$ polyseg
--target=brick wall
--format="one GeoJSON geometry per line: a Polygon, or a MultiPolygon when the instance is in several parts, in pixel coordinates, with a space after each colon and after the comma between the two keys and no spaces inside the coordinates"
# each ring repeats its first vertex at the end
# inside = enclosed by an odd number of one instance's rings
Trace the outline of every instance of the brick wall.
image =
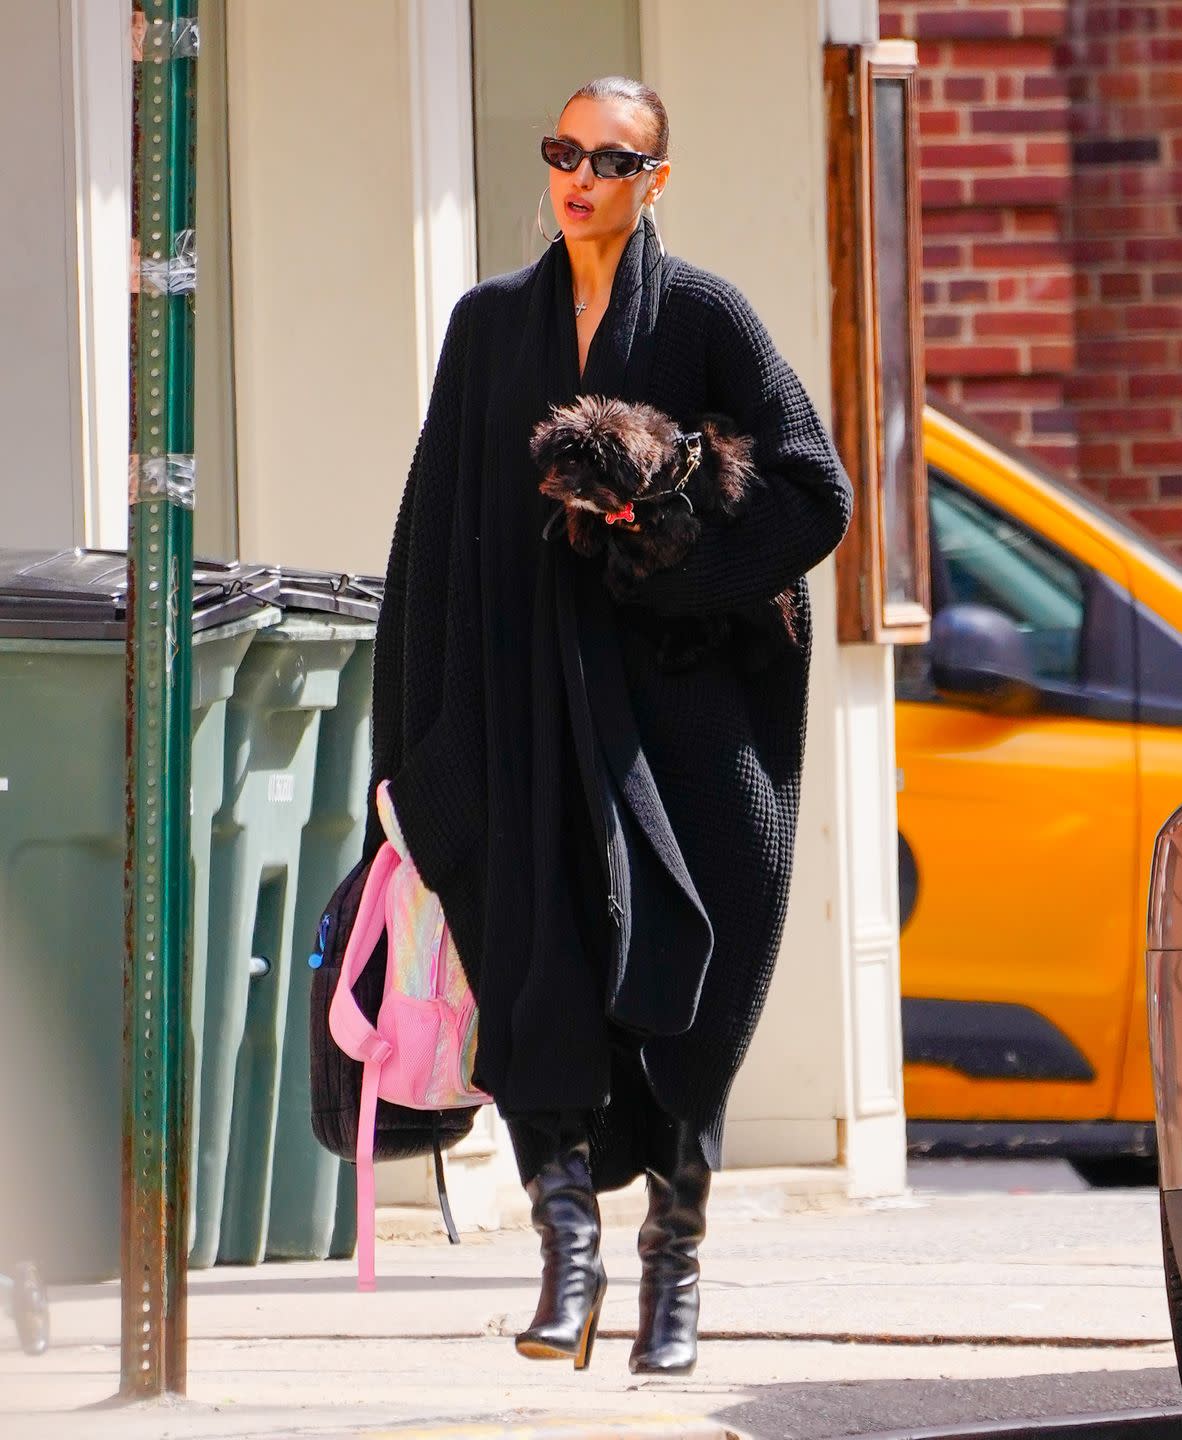
{"type": "Polygon", "coordinates": [[[1182,3],[1107,0],[883,0],[882,35],[904,35],[920,42],[920,143],[928,382],[1130,513],[1182,554],[1182,3]]]}

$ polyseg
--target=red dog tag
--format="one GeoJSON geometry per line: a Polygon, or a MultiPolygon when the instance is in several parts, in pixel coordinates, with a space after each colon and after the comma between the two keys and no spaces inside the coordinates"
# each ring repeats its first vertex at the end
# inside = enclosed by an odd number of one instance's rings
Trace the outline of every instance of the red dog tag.
{"type": "Polygon", "coordinates": [[[605,514],[605,521],[609,525],[619,522],[631,523],[635,520],[632,501],[629,501],[623,508],[615,512],[605,514]]]}

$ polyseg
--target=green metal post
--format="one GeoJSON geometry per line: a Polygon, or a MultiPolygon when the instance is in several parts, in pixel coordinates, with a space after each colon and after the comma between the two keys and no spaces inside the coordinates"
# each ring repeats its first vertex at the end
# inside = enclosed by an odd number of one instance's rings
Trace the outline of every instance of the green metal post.
{"type": "Polygon", "coordinates": [[[187,1227],[189,1155],[185,1058],[188,1006],[191,615],[192,611],[194,182],[196,0],[132,0],[132,29],[135,45],[133,230],[141,256],[131,321],[132,407],[128,550],[126,951],[124,977],[124,1031],[121,1393],[128,1398],[184,1393],[186,1387],[187,1227]]]}

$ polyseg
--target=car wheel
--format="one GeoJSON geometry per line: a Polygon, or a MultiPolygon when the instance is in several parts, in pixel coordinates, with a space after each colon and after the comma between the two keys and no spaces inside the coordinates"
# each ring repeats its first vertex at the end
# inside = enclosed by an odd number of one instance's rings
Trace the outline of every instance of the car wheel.
{"type": "Polygon", "coordinates": [[[1134,1156],[1099,1156],[1070,1160],[1071,1166],[1082,1179],[1095,1188],[1114,1188],[1156,1186],[1158,1182],[1158,1170],[1156,1157],[1134,1156]]]}

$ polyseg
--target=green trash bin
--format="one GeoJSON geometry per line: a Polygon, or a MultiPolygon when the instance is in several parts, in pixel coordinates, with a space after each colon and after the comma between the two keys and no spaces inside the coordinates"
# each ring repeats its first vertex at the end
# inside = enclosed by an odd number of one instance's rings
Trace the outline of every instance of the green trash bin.
{"type": "Polygon", "coordinates": [[[322,717],[337,707],[342,673],[356,650],[359,634],[370,637],[373,628],[342,617],[290,614],[259,637],[240,666],[226,716],[226,786],[223,802],[212,822],[204,1065],[201,1076],[195,1226],[190,1265],[259,1263],[266,1251],[283,1056],[293,955],[302,964],[307,942],[295,927],[304,831],[311,821],[322,717]]]}
{"type": "Polygon", "coordinates": [[[309,1015],[312,972],[307,962],[325,901],[361,854],[365,827],[369,770],[373,643],[383,581],[374,577],[338,576],[283,569],[278,600],[288,615],[352,617],[355,648],[341,673],[336,707],[322,717],[316,762],[312,816],[304,831],[295,917],[295,939],[289,988],[266,1251],[268,1259],[309,1259],[352,1253],[355,1242],[355,1204],[351,1166],[344,1166],[315,1140],[310,1124],[309,1015]],[[346,1233],[337,1236],[338,1193],[343,1183],[349,1198],[346,1233]]]}
{"type": "MultiPolygon", "coordinates": [[[[9,552],[0,552],[0,969],[6,988],[0,1011],[0,1074],[6,1098],[0,1112],[0,1259],[35,1255],[46,1278],[59,1281],[109,1278],[119,1271],[124,838],[126,561],[123,552],[9,552]]],[[[277,584],[257,569],[201,566],[195,575],[193,676],[194,796],[221,786],[222,758],[216,738],[237,669],[260,629],[279,620],[280,612],[259,602],[277,584]]],[[[194,866],[199,889],[208,858],[194,806],[194,866]]]]}

